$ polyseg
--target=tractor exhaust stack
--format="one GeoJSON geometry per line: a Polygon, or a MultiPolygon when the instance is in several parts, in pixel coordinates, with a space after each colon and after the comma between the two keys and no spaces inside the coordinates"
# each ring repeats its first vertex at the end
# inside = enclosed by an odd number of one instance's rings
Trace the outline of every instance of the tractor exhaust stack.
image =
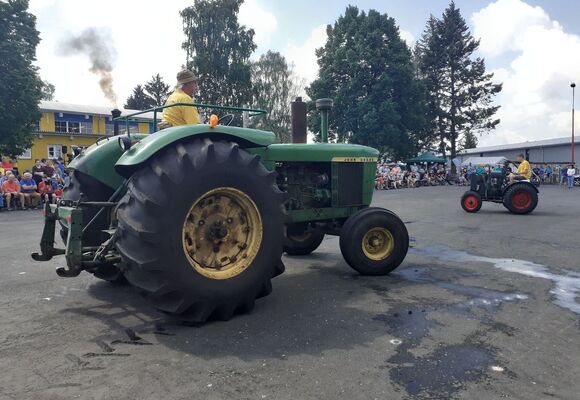
{"type": "Polygon", "coordinates": [[[328,143],[328,139],[329,113],[333,106],[333,99],[328,98],[317,99],[315,103],[317,109],[320,113],[321,121],[321,143],[328,143]]]}
{"type": "Polygon", "coordinates": [[[114,119],[120,117],[121,115],[121,111],[118,109],[112,109],[111,112],[112,117],[114,121],[113,122],[113,135],[115,136],[119,135],[119,122],[115,120],[114,119]]]}
{"type": "Polygon", "coordinates": [[[291,121],[292,143],[307,143],[307,110],[306,103],[302,99],[302,97],[296,97],[295,101],[291,102],[291,121]]]}

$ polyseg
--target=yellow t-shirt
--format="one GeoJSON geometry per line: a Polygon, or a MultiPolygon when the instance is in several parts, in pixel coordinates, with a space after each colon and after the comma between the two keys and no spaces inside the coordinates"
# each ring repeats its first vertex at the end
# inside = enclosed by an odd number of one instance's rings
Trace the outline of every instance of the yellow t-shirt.
{"type": "Polygon", "coordinates": [[[523,160],[518,167],[517,174],[518,174],[526,178],[526,179],[530,179],[531,177],[531,168],[529,163],[527,160],[523,160]]]}
{"type": "MultiPolygon", "coordinates": [[[[163,110],[163,120],[174,126],[193,124],[199,124],[200,120],[198,112],[196,107],[186,106],[175,106],[163,110]]],[[[178,103],[193,103],[193,99],[181,89],[176,89],[168,98],[165,104],[166,105],[178,103]]]]}

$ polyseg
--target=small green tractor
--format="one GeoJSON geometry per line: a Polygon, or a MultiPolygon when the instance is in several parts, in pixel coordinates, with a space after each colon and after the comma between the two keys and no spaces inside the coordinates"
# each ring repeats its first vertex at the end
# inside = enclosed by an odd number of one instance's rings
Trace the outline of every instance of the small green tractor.
{"type": "MultiPolygon", "coordinates": [[[[272,290],[271,279],[285,271],[281,254],[305,255],[314,251],[327,235],[339,235],[341,252],[349,265],[363,275],[384,275],[398,267],[406,256],[409,240],[405,225],[395,214],[385,209],[371,207],[378,150],[358,145],[327,143],[329,99],[322,99],[316,102],[321,115],[322,144],[276,144],[273,132],[230,126],[232,115],[228,114],[215,123],[173,127],[149,135],[127,134],[107,137],[79,153],[69,166],[71,179],[57,205],[47,204],[40,253],[31,254],[36,261],[50,260],[54,255],[65,255],[67,266],[56,269],[59,276],[72,277],[86,271],[101,279],[118,283],[127,282],[140,289],[156,308],[190,322],[199,323],[210,319],[227,320],[237,313],[251,310],[256,299],[268,295],[272,290]],[[58,226],[66,249],[55,248],[55,231],[58,226]]],[[[234,110],[257,115],[262,110],[210,106],[214,109],[234,110]]],[[[115,120],[133,118],[136,113],[115,120]]],[[[162,107],[151,110],[157,115],[162,107]]]]}

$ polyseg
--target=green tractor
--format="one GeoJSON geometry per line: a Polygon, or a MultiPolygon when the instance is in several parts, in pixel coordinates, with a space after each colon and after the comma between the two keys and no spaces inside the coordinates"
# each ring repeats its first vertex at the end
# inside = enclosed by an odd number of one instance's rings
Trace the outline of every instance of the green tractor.
{"type": "MultiPolygon", "coordinates": [[[[39,252],[32,254],[33,260],[46,261],[57,255],[65,255],[67,266],[56,269],[59,276],[74,277],[85,271],[110,282],[127,282],[143,291],[147,299],[158,309],[187,321],[198,323],[211,319],[227,320],[237,313],[251,310],[256,299],[268,295],[272,290],[271,279],[285,271],[281,254],[306,255],[317,249],[325,235],[339,235],[342,255],[352,268],[365,275],[384,275],[398,267],[406,256],[409,240],[405,224],[391,211],[369,206],[372,200],[378,151],[365,146],[327,143],[329,110],[332,106],[331,99],[320,99],[316,104],[321,114],[322,144],[276,144],[273,132],[230,126],[232,114],[222,117],[218,123],[172,127],[150,135],[128,134],[106,137],[78,154],[70,165],[71,179],[57,205],[45,205],[45,222],[39,252]],[[67,248],[54,247],[56,225],[67,248]]],[[[221,106],[195,105],[199,107],[239,111],[255,115],[264,111],[221,106]]],[[[117,112],[115,121],[128,120],[140,112],[120,118],[117,112]]],[[[164,106],[152,110],[155,116],[164,106]]]]}

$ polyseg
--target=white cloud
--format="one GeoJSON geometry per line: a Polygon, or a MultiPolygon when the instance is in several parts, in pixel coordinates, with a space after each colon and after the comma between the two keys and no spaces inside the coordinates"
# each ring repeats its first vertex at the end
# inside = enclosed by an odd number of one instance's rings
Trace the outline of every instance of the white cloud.
{"type": "Polygon", "coordinates": [[[504,88],[496,102],[502,106],[498,114],[502,121],[496,132],[482,138],[479,142],[483,145],[567,136],[570,131],[571,90],[569,84],[573,81],[580,81],[580,37],[568,33],[541,8],[532,6],[520,0],[498,0],[472,15],[475,36],[481,38],[480,53],[489,60],[503,61],[510,60],[508,66],[494,71],[496,80],[504,82],[504,88]]]}
{"type": "Polygon", "coordinates": [[[262,52],[266,46],[268,46],[271,40],[272,34],[277,30],[278,24],[277,20],[274,14],[261,7],[256,0],[245,0],[240,9],[239,16],[240,23],[255,30],[254,41],[258,47],[257,51],[262,52]]]}
{"type": "Polygon", "coordinates": [[[414,46],[416,39],[414,35],[410,32],[402,29],[399,29],[399,32],[401,39],[405,41],[408,46],[412,48],[414,46]]]}
{"type": "Polygon", "coordinates": [[[290,44],[285,52],[286,58],[294,65],[294,69],[297,75],[306,81],[307,85],[318,77],[318,66],[315,51],[317,49],[324,46],[327,38],[326,29],[326,23],[315,28],[305,42],[301,44],[290,44]]]}

